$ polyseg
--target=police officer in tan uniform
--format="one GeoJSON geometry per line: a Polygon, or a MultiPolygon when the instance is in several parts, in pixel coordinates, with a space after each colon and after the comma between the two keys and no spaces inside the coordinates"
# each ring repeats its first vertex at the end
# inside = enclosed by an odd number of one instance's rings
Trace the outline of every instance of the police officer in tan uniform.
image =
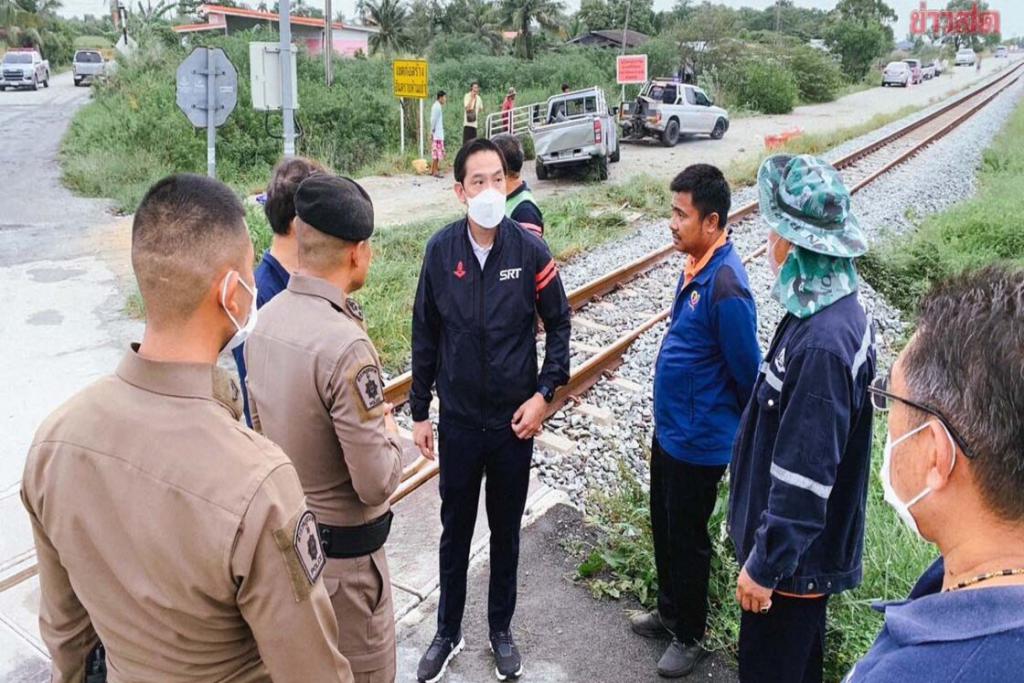
{"type": "Polygon", "coordinates": [[[401,477],[401,449],[394,420],[385,401],[378,356],[367,335],[361,310],[348,295],[364,285],[372,256],[369,239],[373,230],[373,206],[364,189],[349,179],[323,175],[305,179],[295,194],[298,267],[286,290],[260,310],[260,321],[245,347],[251,413],[254,427],[281,446],[295,464],[310,506],[320,522],[320,538],[328,562],[323,576],[339,622],[339,648],[351,663],[357,682],[390,683],[395,678],[395,633],[389,572],[383,545],[389,533],[392,515],[388,501],[401,477]]]}
{"type": "Polygon", "coordinates": [[[316,542],[316,521],[306,505],[294,466],[278,447],[241,424],[240,389],[216,363],[219,353],[243,339],[256,316],[251,247],[241,202],[225,185],[205,177],[179,174],[162,180],[151,188],[136,213],[132,230],[132,263],[148,315],[142,343],[129,349],[114,374],[84,389],[55,411],[37,431],[24,472],[22,498],[33,526],[41,587],[40,629],[52,657],[52,682],[83,682],[86,659],[101,640],[105,648],[110,682],[351,682],[350,665],[337,649],[337,625],[321,575],[326,561],[316,542]]]}

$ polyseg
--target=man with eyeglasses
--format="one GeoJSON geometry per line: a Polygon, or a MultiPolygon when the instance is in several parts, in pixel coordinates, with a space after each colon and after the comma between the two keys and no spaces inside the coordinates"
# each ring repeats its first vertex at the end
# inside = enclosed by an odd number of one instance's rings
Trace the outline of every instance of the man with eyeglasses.
{"type": "Polygon", "coordinates": [[[1020,680],[1024,665],[1024,394],[1024,271],[1019,267],[997,266],[959,276],[936,286],[921,302],[917,330],[886,378],[876,381],[870,389],[876,410],[888,410],[888,430],[881,474],[886,499],[913,533],[937,545],[942,555],[922,575],[908,598],[875,606],[885,614],[885,624],[872,648],[844,679],[845,683],[982,682],[1020,680]]]}
{"type": "Polygon", "coordinates": [[[735,596],[743,609],[739,641],[739,672],[742,683],[812,683],[822,681],[828,596],[856,587],[862,579],[863,535],[872,438],[872,412],[867,390],[876,370],[871,326],[857,296],[858,278],[852,260],[867,250],[865,238],[850,210],[850,196],[835,168],[812,156],[774,156],[763,162],[758,179],[762,215],[771,228],[767,258],[776,278],[772,296],[787,310],[772,340],[739,427],[730,467],[729,529],[741,568],[735,596]]]}

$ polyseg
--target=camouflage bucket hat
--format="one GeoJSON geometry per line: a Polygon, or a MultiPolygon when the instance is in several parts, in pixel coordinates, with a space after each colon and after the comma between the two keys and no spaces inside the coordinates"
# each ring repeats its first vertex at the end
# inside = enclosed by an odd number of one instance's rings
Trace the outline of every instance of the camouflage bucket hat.
{"type": "Polygon", "coordinates": [[[764,160],[758,174],[758,182],[761,212],[768,224],[783,238],[807,250],[834,257],[851,258],[863,255],[868,249],[867,241],[857,219],[850,211],[850,195],[837,171],[828,163],[809,155],[776,155],[764,160]]]}

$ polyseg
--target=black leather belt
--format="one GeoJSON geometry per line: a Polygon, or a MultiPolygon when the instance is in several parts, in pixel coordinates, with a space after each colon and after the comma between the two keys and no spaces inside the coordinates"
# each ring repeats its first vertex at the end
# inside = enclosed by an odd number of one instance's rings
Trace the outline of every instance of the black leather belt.
{"type": "Polygon", "coordinates": [[[330,558],[353,558],[365,556],[371,554],[383,546],[389,536],[393,514],[389,509],[384,515],[366,524],[358,526],[341,527],[322,524],[318,524],[321,545],[326,556],[330,558]]]}

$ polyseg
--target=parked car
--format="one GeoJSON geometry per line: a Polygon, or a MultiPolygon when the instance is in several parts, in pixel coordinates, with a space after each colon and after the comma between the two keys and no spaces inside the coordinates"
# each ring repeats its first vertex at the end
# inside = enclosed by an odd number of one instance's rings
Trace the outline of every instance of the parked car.
{"type": "Polygon", "coordinates": [[[530,127],[536,155],[535,168],[538,180],[546,180],[552,171],[594,164],[602,181],[609,177],[609,163],[619,161],[620,155],[619,137],[614,120],[614,112],[608,110],[603,90],[597,87],[558,95],[548,99],[545,114],[541,120],[530,127]]]}
{"type": "Polygon", "coordinates": [[[910,84],[912,76],[911,72],[911,68],[906,62],[900,61],[895,61],[890,63],[884,68],[882,79],[882,87],[889,86],[899,86],[906,87],[910,84]]]}
{"type": "Polygon", "coordinates": [[[935,77],[936,73],[935,69],[934,62],[929,62],[921,67],[923,79],[926,80],[930,80],[935,77]]]}
{"type": "Polygon", "coordinates": [[[937,76],[943,74],[947,69],[947,65],[944,59],[938,59],[933,62],[934,69],[937,76]]]}
{"type": "Polygon", "coordinates": [[[924,80],[924,76],[920,60],[916,59],[907,59],[903,61],[910,67],[911,73],[911,84],[919,84],[924,80]]]}
{"type": "Polygon", "coordinates": [[[0,71],[0,92],[9,88],[16,88],[27,87],[37,91],[41,83],[45,87],[49,87],[50,69],[48,61],[43,59],[38,51],[31,49],[11,49],[4,55],[0,71]]]}
{"type": "Polygon", "coordinates": [[[954,66],[974,66],[976,59],[976,55],[973,49],[968,48],[964,48],[957,51],[955,58],[954,66]]]}
{"type": "Polygon", "coordinates": [[[73,60],[73,78],[76,87],[107,76],[107,64],[100,50],[86,49],[76,51],[73,60]]]}
{"type": "Polygon", "coordinates": [[[652,79],[644,87],[635,103],[624,104],[620,119],[624,139],[638,140],[648,136],[658,138],[664,146],[673,147],[683,135],[703,134],[715,139],[721,139],[729,128],[729,116],[726,110],[716,106],[703,90],[695,86],[668,79],[652,79]]]}
{"type": "Polygon", "coordinates": [[[1008,58],[1008,50],[1005,46],[1001,46],[996,49],[994,56],[996,58],[1008,58]]]}

